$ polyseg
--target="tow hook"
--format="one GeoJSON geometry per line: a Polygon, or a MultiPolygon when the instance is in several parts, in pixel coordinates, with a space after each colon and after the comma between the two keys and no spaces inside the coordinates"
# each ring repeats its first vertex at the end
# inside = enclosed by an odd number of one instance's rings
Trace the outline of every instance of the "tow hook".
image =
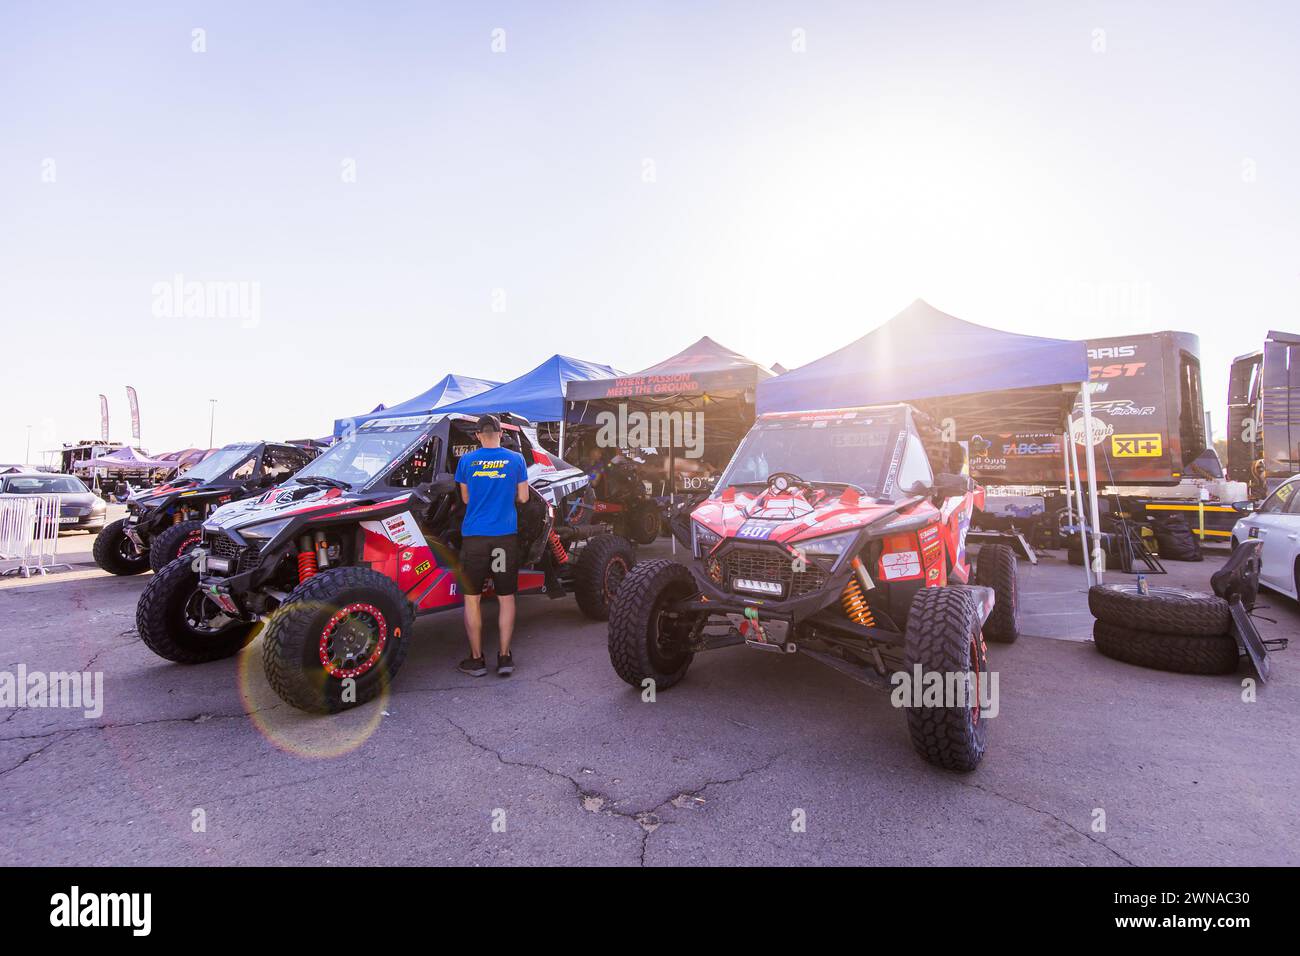
{"type": "MultiPolygon", "coordinates": [[[[758,609],[751,607],[745,607],[743,614],[744,618],[741,622],[738,629],[748,646],[767,651],[794,654],[797,650],[797,646],[792,642],[783,642],[768,633],[767,629],[759,619],[758,609]]],[[[789,628],[782,621],[781,627],[789,628]]]]}

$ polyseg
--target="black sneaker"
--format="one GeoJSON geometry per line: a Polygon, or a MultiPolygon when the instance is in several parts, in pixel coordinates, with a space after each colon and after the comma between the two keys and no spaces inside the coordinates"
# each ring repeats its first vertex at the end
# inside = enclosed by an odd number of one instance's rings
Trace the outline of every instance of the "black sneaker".
{"type": "Polygon", "coordinates": [[[498,654],[497,667],[498,676],[504,677],[511,675],[514,669],[512,656],[509,654],[498,654]]]}
{"type": "Polygon", "coordinates": [[[461,661],[458,668],[461,672],[474,677],[483,676],[487,673],[485,658],[481,656],[476,658],[467,658],[461,661]]]}

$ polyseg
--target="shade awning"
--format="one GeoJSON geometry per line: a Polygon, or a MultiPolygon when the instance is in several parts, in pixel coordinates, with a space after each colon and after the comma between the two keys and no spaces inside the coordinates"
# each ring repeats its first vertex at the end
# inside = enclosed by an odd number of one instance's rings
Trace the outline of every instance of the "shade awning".
{"type": "Polygon", "coordinates": [[[563,417],[565,386],[575,381],[614,378],[623,373],[610,366],[557,354],[517,378],[461,401],[441,407],[440,411],[451,413],[478,414],[508,412],[522,416],[533,422],[560,421],[563,417]]]}
{"type": "Polygon", "coordinates": [[[918,300],[883,325],[838,350],[783,375],[758,383],[758,413],[908,402],[938,419],[951,419],[959,439],[989,430],[1060,433],[1079,386],[1089,375],[1085,342],[1010,333],[961,320],[918,300]]]}
{"type": "Polygon", "coordinates": [[[588,401],[600,399],[630,400],[643,399],[649,401],[714,392],[753,388],[759,381],[772,377],[773,373],[765,366],[704,336],[688,347],[664,360],[638,372],[617,377],[571,382],[566,392],[568,401],[588,401]]]}
{"type": "Polygon", "coordinates": [[[438,408],[457,402],[496,387],[500,382],[449,373],[424,392],[393,406],[386,406],[382,403],[369,413],[347,418],[337,419],[334,424],[334,437],[341,436],[350,425],[376,418],[397,417],[412,415],[427,414],[438,408]]]}

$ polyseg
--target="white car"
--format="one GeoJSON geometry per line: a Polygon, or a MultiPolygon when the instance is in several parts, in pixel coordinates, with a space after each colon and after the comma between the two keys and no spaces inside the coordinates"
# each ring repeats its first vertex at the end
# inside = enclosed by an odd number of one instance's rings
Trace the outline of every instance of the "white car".
{"type": "Polygon", "coordinates": [[[1237,521],[1232,530],[1232,543],[1234,548],[1243,542],[1254,539],[1262,540],[1260,583],[1273,590],[1300,600],[1300,490],[1300,475],[1295,475],[1283,482],[1256,508],[1246,502],[1235,503],[1234,508],[1246,512],[1246,516],[1237,521]]]}

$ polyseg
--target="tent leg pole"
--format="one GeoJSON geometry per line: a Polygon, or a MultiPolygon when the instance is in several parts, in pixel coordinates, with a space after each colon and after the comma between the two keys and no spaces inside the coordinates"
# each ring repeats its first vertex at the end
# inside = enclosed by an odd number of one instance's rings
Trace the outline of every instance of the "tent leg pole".
{"type": "Polygon", "coordinates": [[[1077,497],[1079,529],[1081,552],[1084,557],[1083,563],[1087,585],[1090,589],[1093,583],[1089,555],[1087,528],[1087,523],[1084,517],[1085,513],[1082,490],[1082,484],[1079,472],[1077,448],[1073,438],[1073,415],[1068,418],[1069,429],[1067,435],[1069,450],[1073,466],[1073,486],[1074,492],[1077,497]]]}
{"type": "Polygon", "coordinates": [[[563,459],[565,450],[565,424],[567,416],[567,406],[566,406],[564,415],[561,419],[559,425],[558,457],[563,459]]]}
{"type": "Polygon", "coordinates": [[[1093,552],[1094,567],[1098,584],[1104,583],[1105,559],[1100,543],[1099,510],[1094,447],[1092,439],[1092,418],[1089,381],[1081,383],[1084,430],[1087,440],[1085,445],[1089,487],[1090,509],[1093,537],[1093,552]]]}
{"type": "Polygon", "coordinates": [[[1062,446],[1066,493],[1065,497],[1067,505],[1067,524],[1072,526],[1074,522],[1070,464],[1070,448],[1068,443],[1073,441],[1068,426],[1062,446]]]}

